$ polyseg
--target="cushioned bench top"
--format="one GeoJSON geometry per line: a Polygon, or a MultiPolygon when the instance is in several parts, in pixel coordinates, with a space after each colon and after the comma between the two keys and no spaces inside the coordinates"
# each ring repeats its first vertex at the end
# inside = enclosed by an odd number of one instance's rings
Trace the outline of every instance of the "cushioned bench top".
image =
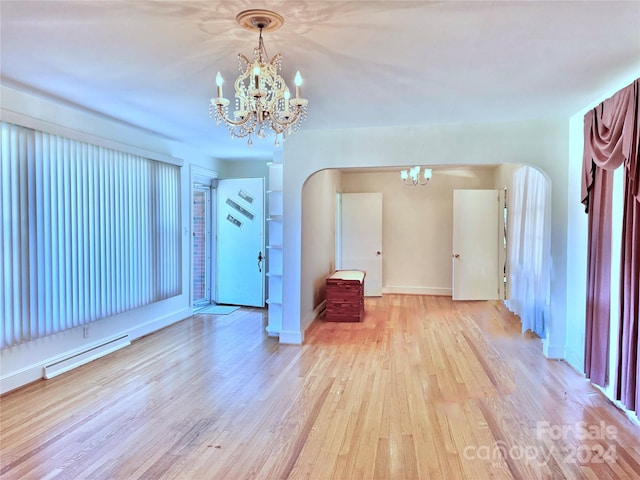
{"type": "Polygon", "coordinates": [[[362,283],[365,276],[365,272],[358,270],[339,270],[330,275],[329,279],[341,280],[358,281],[362,283]]]}

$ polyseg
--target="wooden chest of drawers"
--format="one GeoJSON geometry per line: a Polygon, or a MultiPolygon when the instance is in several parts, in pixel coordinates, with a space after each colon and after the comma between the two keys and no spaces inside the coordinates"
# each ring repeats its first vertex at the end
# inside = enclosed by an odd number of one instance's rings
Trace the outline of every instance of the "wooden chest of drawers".
{"type": "Polygon", "coordinates": [[[364,286],[365,272],[357,270],[339,270],[326,279],[326,321],[339,322],[358,322],[363,320],[364,316],[364,286]]]}

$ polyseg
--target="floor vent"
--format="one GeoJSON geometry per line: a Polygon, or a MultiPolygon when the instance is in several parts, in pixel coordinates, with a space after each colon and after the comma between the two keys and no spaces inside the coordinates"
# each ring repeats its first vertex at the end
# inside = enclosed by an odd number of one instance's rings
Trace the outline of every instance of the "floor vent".
{"type": "Polygon", "coordinates": [[[115,351],[131,344],[128,335],[114,339],[67,358],[51,364],[44,367],[43,375],[45,379],[50,379],[65,372],[115,351]]]}

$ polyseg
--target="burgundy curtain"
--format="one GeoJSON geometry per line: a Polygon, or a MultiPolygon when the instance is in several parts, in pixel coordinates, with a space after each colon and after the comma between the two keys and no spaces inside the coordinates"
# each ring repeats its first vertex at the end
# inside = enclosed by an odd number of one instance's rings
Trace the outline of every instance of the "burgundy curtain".
{"type": "Polygon", "coordinates": [[[588,246],[586,327],[585,332],[585,375],[594,383],[604,387],[607,381],[608,353],[610,322],[610,282],[611,254],[611,229],[613,172],[604,169],[593,164],[589,194],[584,201],[588,217],[588,246]]]}
{"type": "Polygon", "coordinates": [[[640,385],[637,381],[640,370],[638,364],[638,330],[640,259],[640,163],[638,146],[640,137],[639,104],[640,78],[586,114],[584,120],[585,145],[583,162],[582,199],[589,217],[585,360],[585,373],[593,383],[604,386],[606,382],[610,310],[611,220],[612,172],[620,165],[624,165],[625,179],[621,266],[621,301],[619,338],[620,347],[615,385],[616,396],[630,409],[638,411],[640,404],[640,385]]]}
{"type": "Polygon", "coordinates": [[[640,352],[638,340],[639,295],[640,263],[640,200],[637,195],[633,195],[634,187],[637,192],[637,181],[640,177],[636,177],[635,183],[630,177],[626,177],[625,190],[624,220],[622,235],[623,247],[621,257],[622,266],[621,279],[621,320],[619,344],[619,362],[617,380],[615,385],[617,398],[628,408],[640,414],[640,384],[638,380],[640,369],[638,362],[640,352]]]}

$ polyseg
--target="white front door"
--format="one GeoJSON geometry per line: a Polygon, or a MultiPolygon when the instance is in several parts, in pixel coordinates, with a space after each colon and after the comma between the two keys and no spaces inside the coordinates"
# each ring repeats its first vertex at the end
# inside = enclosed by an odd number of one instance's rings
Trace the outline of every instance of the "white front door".
{"type": "Polygon", "coordinates": [[[500,208],[497,190],[454,190],[453,213],[453,252],[452,259],[453,275],[452,296],[453,300],[487,300],[499,298],[500,271],[498,258],[500,245],[499,228],[499,216],[500,208]]]}
{"type": "Polygon", "coordinates": [[[264,307],[264,283],[265,275],[264,254],[264,178],[259,178],[219,180],[217,190],[217,248],[216,303],[226,304],[264,307]]]}
{"type": "Polygon", "coordinates": [[[340,218],[340,255],[339,268],[345,270],[362,270],[366,272],[364,296],[382,296],[382,193],[343,193],[341,197],[340,218]]]}

